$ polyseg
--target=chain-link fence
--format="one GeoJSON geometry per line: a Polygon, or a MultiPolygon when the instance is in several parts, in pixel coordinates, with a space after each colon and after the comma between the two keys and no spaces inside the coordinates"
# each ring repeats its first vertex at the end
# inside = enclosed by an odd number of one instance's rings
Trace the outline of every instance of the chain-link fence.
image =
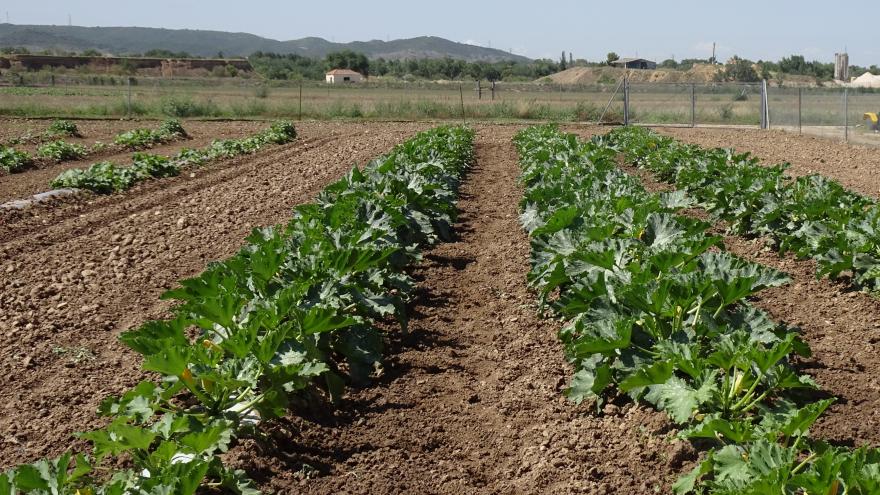
{"type": "Polygon", "coordinates": [[[629,108],[628,114],[630,123],[644,124],[705,125],[760,125],[761,97],[761,89],[759,85],[749,84],[629,83],[627,92],[629,108]]]}
{"type": "Polygon", "coordinates": [[[208,77],[188,78],[132,77],[110,74],[88,74],[14,73],[6,71],[0,81],[0,114],[22,116],[118,117],[253,118],[349,118],[409,120],[432,119],[497,120],[537,120],[569,122],[629,123],[651,125],[768,127],[880,145],[880,135],[875,130],[877,124],[865,118],[865,113],[880,113],[880,90],[836,87],[789,88],[763,84],[759,83],[642,83],[609,80],[587,85],[500,82],[496,83],[403,81],[372,80],[363,84],[332,85],[313,81],[269,81],[256,77],[208,77]],[[764,115],[762,101],[766,98],[767,111],[764,115]]]}
{"type": "Polygon", "coordinates": [[[770,127],[791,131],[842,139],[863,144],[880,145],[880,137],[874,123],[865,114],[880,114],[880,94],[877,90],[862,88],[777,88],[768,88],[768,95],[771,113],[770,127]]]}

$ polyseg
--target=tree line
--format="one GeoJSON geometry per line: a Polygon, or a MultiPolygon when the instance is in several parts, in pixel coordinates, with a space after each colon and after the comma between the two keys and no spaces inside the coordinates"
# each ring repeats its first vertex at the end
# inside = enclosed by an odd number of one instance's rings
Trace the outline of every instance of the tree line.
{"type": "MultiPolygon", "coordinates": [[[[716,74],[716,80],[723,81],[756,82],[762,80],[781,80],[784,75],[794,75],[812,77],[817,82],[831,81],[834,76],[834,62],[808,61],[803,55],[795,55],[784,57],[779,61],[768,61],[762,60],[754,61],[734,55],[716,74]]],[[[707,59],[688,59],[678,62],[672,59],[668,59],[658,64],[658,68],[688,70],[698,63],[712,63],[707,59]]],[[[875,74],[880,74],[880,67],[873,65],[866,67],[850,65],[850,76],[857,77],[868,72],[875,74]]]]}
{"type": "Polygon", "coordinates": [[[449,58],[391,60],[382,58],[369,59],[363,54],[350,51],[332,52],[322,59],[305,57],[300,55],[256,52],[248,58],[255,70],[270,79],[311,80],[323,79],[326,71],[334,69],[351,69],[368,76],[385,76],[403,79],[445,79],[449,80],[472,79],[480,79],[492,81],[509,80],[533,80],[563,70],[558,62],[543,59],[526,62],[503,61],[497,62],[471,62],[449,58]]]}
{"type": "MultiPolygon", "coordinates": [[[[448,80],[531,81],[573,67],[594,67],[614,64],[620,57],[611,51],[603,61],[594,62],[575,58],[564,50],[559,60],[539,59],[526,62],[505,61],[493,62],[478,61],[471,62],[449,58],[432,58],[393,60],[384,58],[370,59],[364,54],[351,51],[333,52],[320,59],[293,54],[282,54],[257,51],[247,58],[256,71],[268,79],[295,80],[323,80],[327,71],[338,68],[354,70],[368,76],[386,76],[405,80],[410,79],[448,80]]],[[[818,82],[830,81],[834,74],[834,63],[808,60],[803,55],[792,55],[777,61],[751,60],[735,56],[722,65],[711,59],[688,58],[678,61],[671,58],[658,63],[658,69],[688,70],[698,64],[717,65],[716,81],[756,82],[762,80],[781,80],[786,74],[812,77],[818,82]]],[[[127,54],[119,56],[169,58],[203,58],[184,52],[175,52],[163,49],[155,49],[139,54],[127,54]]],[[[96,50],[86,50],[80,53],[51,51],[46,50],[35,54],[45,55],[86,56],[103,56],[96,50]]],[[[851,75],[856,77],[868,72],[880,75],[880,67],[873,65],[866,67],[852,65],[850,69],[851,75]]],[[[0,47],[0,54],[31,54],[25,47],[0,47]]],[[[218,52],[215,58],[224,58],[224,53],[218,52]]]]}

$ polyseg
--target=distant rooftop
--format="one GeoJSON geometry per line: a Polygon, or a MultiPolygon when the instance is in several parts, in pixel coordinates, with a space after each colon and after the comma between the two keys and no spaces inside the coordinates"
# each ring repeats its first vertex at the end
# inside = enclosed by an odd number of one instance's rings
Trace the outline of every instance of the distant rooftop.
{"type": "Polygon", "coordinates": [[[363,75],[355,71],[348,69],[335,69],[328,72],[327,71],[327,75],[341,75],[345,76],[358,75],[363,75]]]}
{"type": "Polygon", "coordinates": [[[637,61],[654,62],[652,61],[644,58],[640,58],[634,57],[633,58],[627,57],[628,58],[623,58],[619,59],[613,63],[628,63],[637,61]]]}

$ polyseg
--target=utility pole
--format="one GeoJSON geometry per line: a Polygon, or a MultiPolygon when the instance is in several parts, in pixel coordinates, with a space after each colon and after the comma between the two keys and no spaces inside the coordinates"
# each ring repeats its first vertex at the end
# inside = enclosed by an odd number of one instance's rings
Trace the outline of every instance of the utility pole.
{"type": "Polygon", "coordinates": [[[710,60],[712,64],[715,64],[716,62],[716,44],[717,43],[713,42],[712,55],[711,60],[710,60]]]}

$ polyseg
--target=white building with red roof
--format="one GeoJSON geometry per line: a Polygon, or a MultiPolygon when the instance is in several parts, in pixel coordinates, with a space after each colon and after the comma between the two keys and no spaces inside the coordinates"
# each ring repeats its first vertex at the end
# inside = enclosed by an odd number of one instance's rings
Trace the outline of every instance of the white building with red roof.
{"type": "Polygon", "coordinates": [[[361,82],[365,79],[363,75],[355,71],[347,69],[335,69],[326,73],[326,81],[328,84],[349,83],[354,83],[361,82]]]}

